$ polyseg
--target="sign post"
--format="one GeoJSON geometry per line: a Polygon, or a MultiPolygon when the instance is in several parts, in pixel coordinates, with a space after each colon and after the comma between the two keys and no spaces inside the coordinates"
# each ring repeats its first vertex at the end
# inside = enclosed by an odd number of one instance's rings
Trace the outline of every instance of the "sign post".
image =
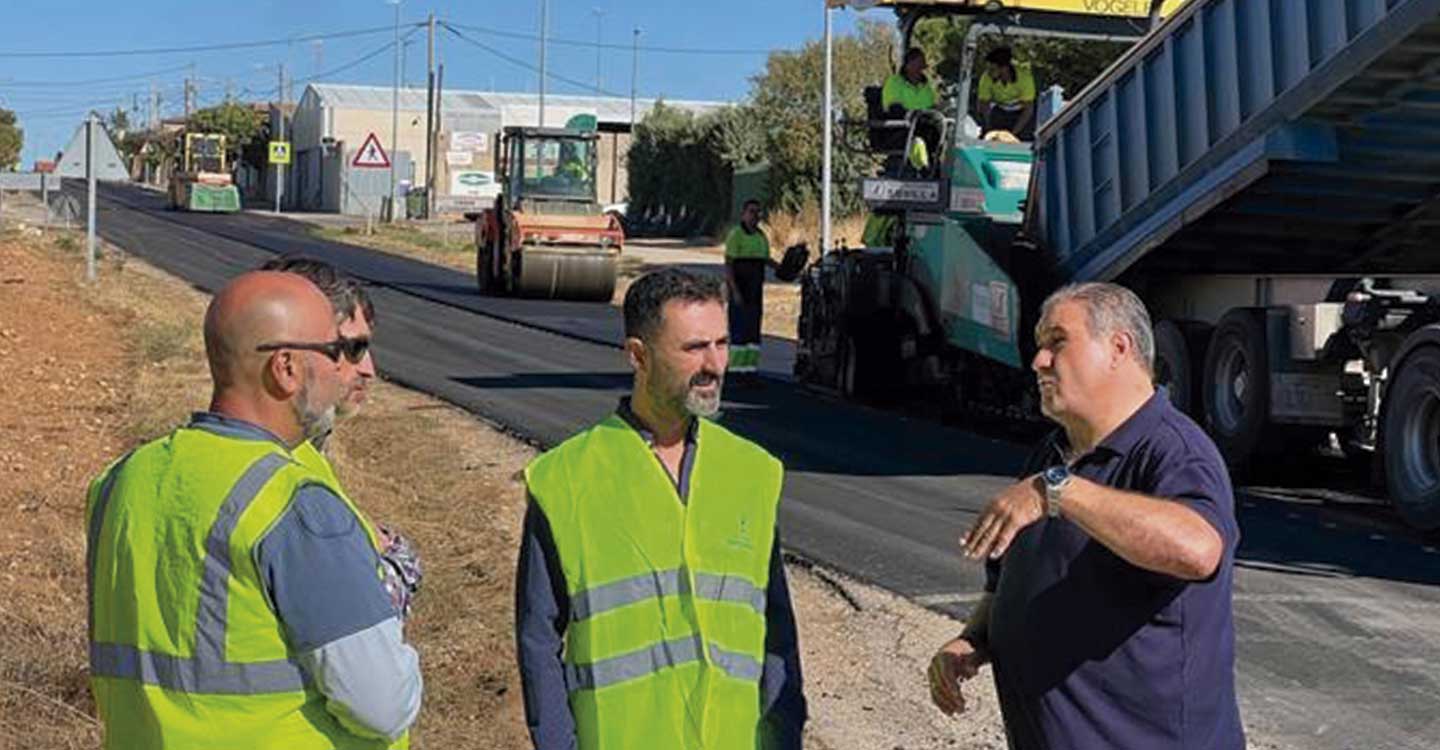
{"type": "Polygon", "coordinates": [[[285,165],[291,164],[291,144],[287,141],[268,141],[269,163],[277,168],[277,175],[275,213],[281,213],[281,197],[283,190],[283,179],[285,165]]]}
{"type": "Polygon", "coordinates": [[[85,169],[87,184],[87,263],[86,267],[87,281],[94,282],[96,275],[96,204],[95,134],[97,119],[93,112],[86,119],[86,160],[85,169]]]}

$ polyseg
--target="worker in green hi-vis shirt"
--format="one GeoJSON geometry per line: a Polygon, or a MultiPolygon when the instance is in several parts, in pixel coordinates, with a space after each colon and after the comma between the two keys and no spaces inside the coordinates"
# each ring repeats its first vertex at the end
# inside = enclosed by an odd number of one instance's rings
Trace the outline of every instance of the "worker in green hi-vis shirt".
{"type": "Polygon", "coordinates": [[[766,270],[778,268],[778,263],[771,258],[768,239],[759,226],[761,210],[760,202],[751,198],[743,204],[739,225],[732,229],[725,242],[726,283],[729,294],[729,349],[728,372],[741,376],[735,382],[752,381],[759,368],[764,285],[766,270]]]}

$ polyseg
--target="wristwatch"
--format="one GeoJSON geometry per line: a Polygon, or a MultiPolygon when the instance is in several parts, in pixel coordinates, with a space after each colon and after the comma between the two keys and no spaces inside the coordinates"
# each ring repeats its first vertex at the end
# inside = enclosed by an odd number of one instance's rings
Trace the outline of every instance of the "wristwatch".
{"type": "Polygon", "coordinates": [[[1060,516],[1060,508],[1061,494],[1066,486],[1070,483],[1072,476],[1067,466],[1063,464],[1057,464],[1046,469],[1040,474],[1045,490],[1046,514],[1052,518],[1060,516]]]}

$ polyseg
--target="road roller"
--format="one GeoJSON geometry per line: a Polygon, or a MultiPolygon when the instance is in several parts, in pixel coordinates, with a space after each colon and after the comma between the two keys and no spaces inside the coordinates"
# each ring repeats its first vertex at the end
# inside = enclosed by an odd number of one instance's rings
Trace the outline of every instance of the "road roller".
{"type": "Polygon", "coordinates": [[[487,208],[476,221],[477,283],[482,295],[609,302],[613,296],[625,234],[617,218],[604,212],[596,196],[598,136],[595,132],[566,128],[506,127],[496,153],[495,173],[503,189],[492,208],[487,208]]]}

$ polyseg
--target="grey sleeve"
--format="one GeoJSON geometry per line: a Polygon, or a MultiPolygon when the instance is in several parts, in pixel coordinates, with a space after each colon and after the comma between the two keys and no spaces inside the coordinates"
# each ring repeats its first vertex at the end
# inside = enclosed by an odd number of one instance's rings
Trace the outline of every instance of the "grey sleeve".
{"type": "Polygon", "coordinates": [[[300,654],[299,662],[327,699],[327,708],[347,730],[361,736],[377,736],[393,742],[414,722],[420,710],[423,685],[417,652],[403,641],[402,626],[398,617],[392,617],[372,627],[300,654]]]}
{"type": "Polygon", "coordinates": [[[576,747],[575,723],[570,711],[562,661],[563,639],[570,615],[568,594],[550,528],[544,514],[532,499],[526,511],[516,578],[516,625],[517,653],[522,682],[523,701],[530,734],[536,750],[569,750],[576,747]]]}
{"type": "Polygon", "coordinates": [[[378,574],[379,557],[355,515],[343,501],[321,485],[309,485],[299,490],[289,509],[261,541],[257,549],[257,565],[267,595],[283,625],[290,645],[300,656],[301,665],[327,699],[328,709],[351,731],[372,736],[397,736],[413,721],[420,703],[422,685],[417,652],[403,642],[400,622],[378,574]]]}

